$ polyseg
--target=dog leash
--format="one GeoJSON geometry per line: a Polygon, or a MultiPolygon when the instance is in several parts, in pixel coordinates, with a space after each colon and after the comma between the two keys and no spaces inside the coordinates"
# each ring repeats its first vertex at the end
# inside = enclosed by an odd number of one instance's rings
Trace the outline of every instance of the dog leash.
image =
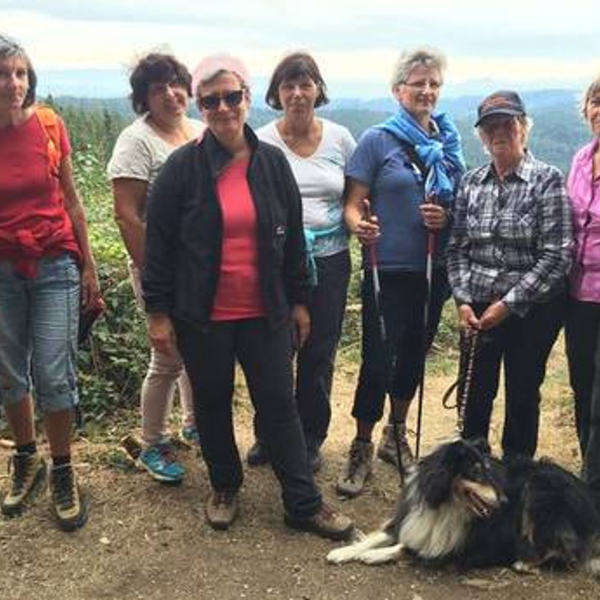
{"type": "Polygon", "coordinates": [[[459,434],[462,434],[464,427],[464,422],[467,403],[472,381],[474,364],[475,357],[479,347],[479,332],[473,329],[469,329],[462,332],[459,345],[460,350],[459,367],[459,373],[457,379],[448,389],[444,394],[442,402],[445,409],[457,409],[457,430],[459,434]],[[448,399],[456,389],[456,403],[451,405],[448,399]]]}

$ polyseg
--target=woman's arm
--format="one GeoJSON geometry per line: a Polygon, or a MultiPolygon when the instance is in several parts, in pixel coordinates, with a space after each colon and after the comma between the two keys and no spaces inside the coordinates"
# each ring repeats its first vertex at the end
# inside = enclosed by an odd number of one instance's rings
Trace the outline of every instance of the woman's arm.
{"type": "Polygon", "coordinates": [[[112,180],[112,184],[114,204],[114,216],[129,255],[137,268],[141,270],[144,258],[145,236],[145,224],[142,218],[145,205],[148,186],[147,181],[130,178],[117,178],[112,180]]]}
{"type": "Polygon", "coordinates": [[[84,209],[76,189],[73,177],[71,158],[67,156],[62,160],[59,175],[60,185],[63,193],[65,208],[69,216],[82,256],[81,294],[82,306],[86,308],[93,304],[99,295],[99,285],[95,263],[89,241],[84,209]]]}

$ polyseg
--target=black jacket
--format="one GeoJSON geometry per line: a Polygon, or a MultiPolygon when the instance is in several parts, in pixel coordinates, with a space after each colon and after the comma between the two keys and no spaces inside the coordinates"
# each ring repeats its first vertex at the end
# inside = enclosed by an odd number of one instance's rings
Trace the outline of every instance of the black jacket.
{"type": "MultiPolygon", "coordinates": [[[[222,215],[216,188],[216,178],[232,157],[210,131],[206,131],[201,142],[193,141],[176,150],[171,154],[157,177],[148,201],[145,260],[142,281],[146,312],[163,313],[192,324],[203,325],[210,321],[220,270],[222,239],[222,215]]],[[[256,211],[258,238],[259,278],[263,304],[270,324],[275,328],[289,320],[291,305],[307,303],[310,286],[306,263],[306,253],[302,222],[302,207],[300,193],[286,158],[280,149],[260,141],[247,125],[244,133],[252,151],[246,176],[256,211]]]]}

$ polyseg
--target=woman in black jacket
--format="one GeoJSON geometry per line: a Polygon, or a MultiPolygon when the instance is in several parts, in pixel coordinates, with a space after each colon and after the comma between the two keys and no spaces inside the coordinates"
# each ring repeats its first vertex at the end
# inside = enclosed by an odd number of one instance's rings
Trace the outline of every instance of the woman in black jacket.
{"type": "Polygon", "coordinates": [[[202,139],[189,143],[173,153],[161,171],[149,200],[146,255],[143,284],[151,341],[160,351],[171,352],[178,346],[192,384],[200,442],[213,489],[205,505],[206,520],[216,529],[226,529],[237,515],[238,493],[244,474],[234,438],[231,407],[235,359],[241,364],[265,436],[265,443],[282,488],[286,524],[339,540],[351,532],[352,522],[323,503],[308,464],[304,438],[293,398],[292,345],[300,346],[309,334],[310,322],[306,305],[309,288],[303,232],[300,194],[282,151],[259,141],[245,122],[250,101],[248,72],[240,60],[227,55],[215,55],[205,58],[195,70],[193,85],[207,130],[202,139]]]}

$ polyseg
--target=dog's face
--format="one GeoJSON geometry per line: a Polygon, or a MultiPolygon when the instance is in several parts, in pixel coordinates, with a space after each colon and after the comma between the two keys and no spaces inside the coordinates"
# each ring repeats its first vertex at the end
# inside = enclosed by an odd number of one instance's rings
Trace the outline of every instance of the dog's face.
{"type": "Polygon", "coordinates": [[[447,466],[455,473],[452,483],[452,491],[456,499],[463,502],[479,517],[487,517],[506,500],[501,480],[501,466],[491,460],[489,444],[483,440],[471,441],[459,440],[450,445],[445,458],[447,466]]]}
{"type": "Polygon", "coordinates": [[[420,487],[429,505],[435,507],[452,500],[462,502],[479,517],[488,517],[505,499],[501,475],[502,467],[496,462],[492,461],[488,444],[484,440],[470,441],[461,439],[440,446],[432,453],[421,461],[419,468],[420,487]]]}

